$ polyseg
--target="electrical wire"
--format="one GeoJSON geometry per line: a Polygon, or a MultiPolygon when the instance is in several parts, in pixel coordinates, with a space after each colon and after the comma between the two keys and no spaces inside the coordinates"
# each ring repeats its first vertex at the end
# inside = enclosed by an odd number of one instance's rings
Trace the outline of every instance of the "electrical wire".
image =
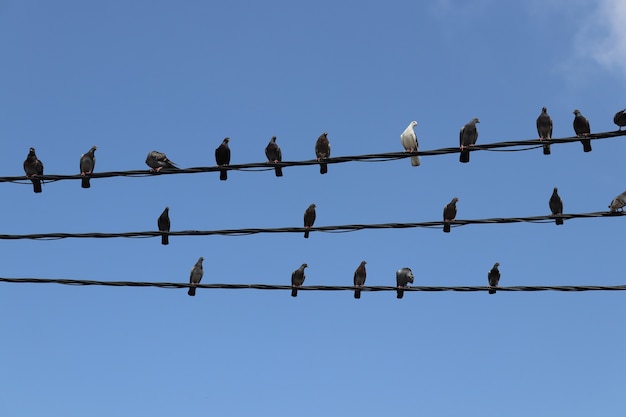
{"type": "MultiPolygon", "coordinates": [[[[470,219],[456,219],[450,226],[454,228],[467,225],[525,223],[553,223],[557,217],[566,220],[574,219],[607,218],[620,217],[626,215],[624,211],[601,212],[570,214],[533,216],[529,217],[470,219]]],[[[0,240],[53,240],[71,238],[145,238],[161,236],[164,232],[156,231],[104,233],[93,232],[87,233],[52,233],[30,234],[0,234],[0,240]]],[[[428,222],[369,224],[360,224],[311,227],[310,232],[342,233],[370,229],[396,229],[419,228],[439,228],[444,225],[444,221],[432,221],[428,222]]],[[[212,230],[191,230],[166,232],[170,236],[209,236],[213,235],[232,236],[241,236],[268,233],[303,233],[306,229],[302,227],[284,227],[280,228],[256,228],[212,230]]]]}
{"type": "MultiPolygon", "coordinates": [[[[171,289],[191,288],[191,284],[186,283],[166,282],[111,281],[106,281],[71,279],[18,278],[12,278],[0,277],[0,282],[19,284],[55,284],[81,286],[139,287],[149,287],[171,289]]],[[[626,291],[626,285],[607,286],[603,285],[570,285],[568,286],[520,286],[496,287],[497,291],[510,292],[525,292],[548,291],[573,292],[598,291],[626,291]]],[[[216,283],[214,284],[196,284],[195,288],[208,289],[214,289],[239,290],[243,289],[262,290],[292,290],[292,285],[252,284],[230,284],[216,283]]],[[[494,288],[484,286],[413,286],[401,288],[406,292],[442,292],[446,291],[461,292],[484,292],[494,288]]],[[[298,287],[298,291],[353,291],[358,287],[352,286],[331,286],[318,285],[298,287]]],[[[390,292],[399,290],[394,286],[364,286],[357,288],[365,292],[390,292]]]]}
{"type": "MultiPolygon", "coordinates": [[[[196,167],[172,170],[162,170],[158,172],[147,170],[137,170],[102,172],[95,172],[89,175],[90,178],[130,177],[151,177],[160,175],[189,174],[212,172],[217,172],[221,170],[256,171],[269,171],[279,166],[283,167],[319,165],[320,161],[314,160],[306,160],[304,161],[285,161],[274,163],[262,162],[258,163],[236,164],[224,166],[196,167]]],[[[411,152],[398,152],[337,157],[325,159],[324,163],[331,164],[351,162],[383,162],[404,159],[415,155],[424,156],[434,156],[457,153],[461,152],[458,146],[427,151],[411,152]]],[[[574,136],[564,138],[554,138],[549,141],[541,141],[537,139],[528,140],[500,142],[478,145],[468,148],[471,152],[484,150],[489,151],[503,151],[508,152],[532,150],[541,147],[547,143],[551,145],[578,142],[582,139],[574,136]],[[504,148],[518,147],[523,145],[523,149],[499,149],[504,148]]],[[[45,182],[53,182],[65,180],[78,180],[84,177],[80,175],[59,175],[48,174],[35,177],[45,182]]],[[[592,134],[584,139],[596,140],[614,138],[626,135],[626,130],[620,131],[605,132],[592,134]]],[[[0,177],[0,183],[6,182],[10,183],[29,184],[32,183],[23,176],[12,176],[0,177]]]]}

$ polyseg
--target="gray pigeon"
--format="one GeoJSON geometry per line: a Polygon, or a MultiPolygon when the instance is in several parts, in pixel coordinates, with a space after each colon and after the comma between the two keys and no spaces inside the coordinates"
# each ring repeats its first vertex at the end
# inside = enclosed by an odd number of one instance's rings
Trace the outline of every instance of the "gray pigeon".
{"type": "Polygon", "coordinates": [[[305,230],[304,234],[304,238],[308,238],[309,236],[309,228],[313,226],[316,218],[316,209],[315,211],[316,205],[312,204],[305,210],[304,215],[304,226],[305,230]]]}
{"type": "MultiPolygon", "coordinates": [[[[583,116],[579,110],[574,110],[575,117],[573,122],[573,126],[577,137],[588,137],[590,134],[590,125],[588,120],[583,116]]],[[[581,142],[583,144],[583,148],[584,152],[589,152],[592,150],[591,143],[590,139],[582,139],[581,142]]]]}
{"type": "Polygon", "coordinates": [[[489,293],[490,294],[494,294],[496,293],[496,289],[498,286],[500,278],[499,264],[500,263],[496,262],[493,267],[488,273],[489,293]]]}
{"type": "Polygon", "coordinates": [[[609,206],[610,212],[612,213],[617,212],[621,212],[623,211],[623,207],[626,206],[626,191],[624,191],[624,192],[614,198],[609,206]]]}
{"type": "Polygon", "coordinates": [[[305,278],[304,269],[309,266],[305,262],[296,270],[292,272],[291,281],[292,288],[291,297],[297,297],[297,288],[302,286],[304,282],[305,278]]]}
{"type": "Polygon", "coordinates": [[[397,290],[397,298],[399,299],[403,298],[404,291],[401,289],[408,287],[408,283],[414,283],[414,276],[410,268],[401,268],[396,272],[397,290]]]}
{"type": "Polygon", "coordinates": [[[451,202],[446,205],[443,210],[443,219],[444,223],[443,230],[446,234],[450,232],[450,222],[454,222],[457,212],[456,202],[457,203],[459,199],[456,197],[451,200],[451,202]]]}
{"type": "Polygon", "coordinates": [[[536,120],[536,124],[540,142],[545,140],[549,143],[543,143],[543,155],[550,155],[550,141],[552,136],[553,126],[552,118],[548,115],[546,107],[543,107],[541,113],[536,120]]]}
{"type": "Polygon", "coordinates": [[[563,212],[563,204],[562,200],[558,194],[558,190],[555,186],[553,192],[549,200],[549,206],[551,211],[553,215],[558,216],[555,221],[556,225],[563,225],[563,220],[560,216],[563,212]]]}
{"type": "Polygon", "coordinates": [[[203,276],[203,267],[202,263],[203,261],[203,257],[200,257],[192,269],[190,273],[190,282],[191,286],[188,291],[188,296],[195,296],[196,292],[196,285],[199,284],[203,276]]]}
{"type": "MultiPolygon", "coordinates": [[[[282,153],[280,148],[276,142],[276,136],[273,136],[268,144],[265,149],[265,154],[268,160],[268,162],[273,163],[282,162],[282,153]]],[[[275,166],[275,176],[279,177],[283,176],[282,171],[282,166],[275,166]]]]}
{"type": "MultiPolygon", "coordinates": [[[[170,232],[170,228],[169,207],[166,207],[162,213],[159,217],[157,222],[159,231],[164,232],[170,232]]],[[[169,238],[168,240],[169,235],[166,233],[161,233],[161,241],[162,245],[169,245],[169,238]]]]}
{"type": "Polygon", "coordinates": [[[150,167],[152,172],[158,172],[164,169],[165,170],[171,169],[172,170],[177,170],[179,169],[176,164],[167,158],[166,154],[153,150],[147,156],[145,163],[150,167]]]}
{"type": "Polygon", "coordinates": [[[28,154],[26,159],[23,164],[23,167],[26,174],[26,177],[30,179],[33,185],[33,191],[36,193],[42,193],[41,180],[35,177],[43,175],[44,171],[43,163],[36,157],[35,149],[31,147],[28,154]]]}
{"type": "MultiPolygon", "coordinates": [[[[228,143],[230,139],[227,136],[215,150],[215,157],[217,166],[222,166],[229,165],[231,156],[231,154],[228,143]]],[[[223,168],[220,172],[220,180],[227,180],[227,170],[223,168]]]]}
{"type": "MultiPolygon", "coordinates": [[[[315,151],[317,160],[320,161],[326,159],[330,157],[330,146],[329,141],[327,137],[327,132],[323,132],[317,140],[315,147],[315,151]]],[[[327,163],[320,163],[320,174],[327,174],[327,163]]]]}
{"type": "Polygon", "coordinates": [[[95,152],[98,148],[94,145],[88,152],[82,155],[80,159],[80,166],[81,176],[83,176],[81,184],[81,188],[90,188],[90,175],[92,174],[95,167],[95,152]]]}
{"type": "Polygon", "coordinates": [[[460,129],[460,147],[461,151],[460,156],[460,162],[465,163],[469,162],[470,158],[470,152],[468,147],[473,147],[477,141],[478,133],[476,123],[480,123],[479,118],[474,118],[460,129]]]}
{"type": "Polygon", "coordinates": [[[622,127],[626,126],[626,109],[619,111],[615,114],[614,119],[614,123],[618,126],[620,131],[621,131],[622,127]]]}
{"type": "Polygon", "coordinates": [[[361,287],[365,284],[366,278],[366,261],[362,261],[355,271],[353,281],[355,287],[358,287],[354,291],[354,299],[360,299],[361,293],[361,287]]]}
{"type": "MultiPolygon", "coordinates": [[[[406,152],[418,152],[418,142],[417,137],[414,131],[414,127],[417,125],[417,121],[412,121],[406,129],[402,133],[400,137],[401,138],[401,142],[406,152]]],[[[411,156],[411,166],[420,166],[420,159],[417,155],[415,156],[411,156]]]]}

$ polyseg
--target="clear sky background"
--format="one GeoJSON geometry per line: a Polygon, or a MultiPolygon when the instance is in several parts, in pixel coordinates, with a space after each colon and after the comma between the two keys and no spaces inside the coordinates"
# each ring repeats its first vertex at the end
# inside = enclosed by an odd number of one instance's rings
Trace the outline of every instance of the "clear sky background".
{"type": "MultiPolygon", "coordinates": [[[[0,138],[0,176],[20,175],[29,146],[35,147],[47,174],[78,174],[79,156],[97,144],[96,172],[145,169],[144,158],[151,149],[161,150],[182,167],[214,166],[214,149],[229,135],[233,164],[265,161],[264,147],[275,134],[286,161],[313,159],[316,137],[327,130],[334,156],[402,151],[399,135],[413,119],[422,151],[458,145],[458,129],[474,117],[480,118],[478,143],[537,138],[535,120],[545,105],[554,121],[554,137],[572,136],[573,110],[577,108],[590,120],[592,132],[613,131],[613,114],[626,106],[626,3],[620,0],[441,1],[261,1],[0,1],[0,138]]],[[[182,289],[85,287],[1,283],[0,412],[1,416],[239,416],[244,415],[475,416],[622,416],[626,407],[625,294],[612,292],[558,293],[407,293],[401,301],[389,292],[366,292],[356,301],[350,292],[301,292],[293,299],[288,291],[200,290],[193,299],[182,289]]],[[[457,196],[460,219],[546,215],[552,188],[558,186],[568,214],[601,211],[626,188],[623,175],[626,143],[620,138],[592,142],[593,152],[584,154],[579,143],[553,146],[549,157],[538,149],[525,152],[472,152],[470,164],[459,164],[458,154],[424,158],[416,169],[408,161],[332,164],[324,177],[317,166],[285,168],[281,179],[272,172],[229,172],[228,182],[219,181],[217,173],[91,180],[91,189],[81,189],[79,180],[45,184],[41,194],[33,194],[31,184],[2,184],[1,233],[155,231],[157,216],[169,205],[173,230],[301,226],[305,207],[317,204],[317,226],[441,220],[443,206],[457,196]]],[[[439,229],[368,230],[349,233],[273,234],[233,237],[172,237],[167,247],[158,239],[71,239],[51,241],[0,241],[2,277],[25,277],[186,282],[197,257],[205,257],[203,283],[289,284],[291,272],[306,261],[307,285],[349,285],[360,260],[367,260],[368,285],[394,285],[397,268],[412,267],[416,285],[487,285],[487,272],[496,261],[501,263],[502,285],[624,285],[622,218],[566,220],[565,224],[517,224],[456,227],[447,235],[439,229]]]]}

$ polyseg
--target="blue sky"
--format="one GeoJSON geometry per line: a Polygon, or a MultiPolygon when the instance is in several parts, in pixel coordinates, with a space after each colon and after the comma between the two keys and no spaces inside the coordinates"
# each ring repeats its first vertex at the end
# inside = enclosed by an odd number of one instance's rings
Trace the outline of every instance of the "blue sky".
{"type": "MultiPolygon", "coordinates": [[[[0,1],[0,42],[2,91],[0,95],[1,176],[20,175],[29,146],[35,147],[47,174],[77,174],[80,155],[96,144],[96,172],[143,169],[145,156],[152,149],[163,151],[182,167],[214,165],[214,149],[229,135],[233,163],[261,162],[269,137],[276,135],[285,160],[313,159],[316,138],[326,130],[334,156],[401,151],[399,134],[414,119],[421,150],[457,146],[459,128],[474,117],[480,118],[478,143],[536,138],[535,119],[545,105],[554,121],[554,137],[571,137],[574,108],[590,119],[592,132],[614,131],[613,114],[624,107],[626,71],[626,6],[617,0],[500,2],[496,1],[285,2],[109,1],[0,1]]],[[[301,292],[294,300],[287,291],[200,290],[193,299],[182,289],[83,287],[2,283],[0,290],[2,319],[0,415],[128,416],[219,415],[502,416],[621,415],[626,387],[625,337],[620,323],[626,309],[622,293],[407,293],[401,301],[391,293],[364,293],[358,302],[349,292],[301,292]]],[[[92,180],[88,191],[72,180],[45,184],[41,194],[33,194],[31,185],[3,183],[2,233],[155,231],[157,216],[169,205],[173,230],[300,226],[307,205],[317,204],[317,226],[440,220],[443,206],[457,196],[460,219],[545,215],[553,186],[558,186],[567,213],[601,212],[625,187],[622,175],[626,145],[620,138],[592,142],[593,152],[584,154],[579,143],[553,146],[550,157],[537,150],[511,153],[473,152],[469,164],[459,164],[457,154],[422,158],[421,167],[411,167],[408,159],[393,162],[332,164],[324,177],[316,166],[285,168],[282,179],[269,172],[229,172],[228,182],[218,181],[218,173],[92,180]]],[[[158,238],[37,241],[0,241],[3,258],[1,276],[186,282],[197,258],[205,257],[203,283],[289,283],[291,272],[306,261],[306,285],[351,285],[354,269],[366,259],[369,285],[393,285],[397,268],[412,267],[416,285],[486,285],[488,269],[498,260],[504,285],[623,285],[620,218],[568,220],[565,225],[535,224],[464,226],[445,234],[437,229],[369,230],[350,233],[272,234],[236,237],[172,237],[166,248],[158,238]]]]}

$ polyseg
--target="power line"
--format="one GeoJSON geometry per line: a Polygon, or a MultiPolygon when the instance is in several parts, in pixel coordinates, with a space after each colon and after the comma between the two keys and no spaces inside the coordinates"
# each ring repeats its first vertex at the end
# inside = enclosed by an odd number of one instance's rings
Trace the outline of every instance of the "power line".
{"type": "MultiPolygon", "coordinates": [[[[155,173],[149,170],[137,170],[102,172],[95,172],[89,175],[92,178],[129,177],[149,177],[161,175],[186,174],[217,172],[224,169],[228,170],[251,171],[263,171],[274,170],[275,166],[288,167],[297,166],[320,165],[318,160],[306,160],[302,161],[284,161],[276,163],[261,162],[223,166],[196,167],[173,170],[163,170],[155,173]]],[[[324,163],[331,164],[351,162],[385,162],[408,158],[415,155],[424,156],[434,156],[457,153],[461,152],[458,146],[417,152],[397,152],[336,157],[325,159],[324,163]]],[[[494,151],[509,152],[530,150],[539,148],[548,142],[552,145],[566,143],[578,142],[582,139],[574,136],[564,138],[554,138],[549,141],[541,141],[537,139],[500,142],[472,146],[469,151],[494,151]],[[526,147],[521,149],[505,149],[519,146],[526,147]]],[[[80,175],[48,175],[36,176],[46,182],[53,182],[65,180],[78,180],[84,178],[80,175]]],[[[626,130],[591,134],[588,138],[592,140],[608,139],[626,135],[626,130]]],[[[12,176],[0,177],[0,183],[4,182],[28,184],[32,183],[23,176],[12,176]]]]}
{"type": "MultiPolygon", "coordinates": [[[[19,278],[10,278],[0,277],[0,282],[20,284],[55,284],[81,286],[139,287],[150,287],[172,289],[191,288],[189,283],[164,282],[114,281],[105,281],[70,279],[19,278]]],[[[569,285],[571,286],[519,286],[497,287],[497,291],[510,292],[525,292],[548,291],[573,292],[596,291],[626,291],[626,285],[606,286],[597,285],[591,286],[569,285]]],[[[217,283],[215,284],[196,284],[195,288],[210,289],[241,290],[245,289],[258,290],[292,290],[292,285],[252,284],[231,284],[217,283]]],[[[411,286],[402,289],[407,292],[443,292],[447,291],[460,292],[487,292],[491,287],[483,286],[411,286]]],[[[306,286],[298,287],[298,291],[353,291],[357,288],[353,286],[330,286],[319,285],[315,286],[306,286]]],[[[362,291],[371,292],[394,292],[399,289],[395,286],[364,286],[358,288],[362,291]]]]}
{"type": "MultiPolygon", "coordinates": [[[[618,212],[601,212],[554,215],[548,215],[525,217],[474,219],[458,219],[451,223],[451,227],[457,227],[469,225],[524,223],[553,223],[557,217],[567,220],[573,219],[610,218],[625,216],[626,212],[620,211],[618,212]]],[[[21,240],[25,239],[36,240],[53,240],[71,238],[145,238],[162,236],[163,232],[155,231],[144,231],[142,232],[100,233],[95,232],[83,233],[52,233],[30,234],[0,234],[0,240],[21,240]]],[[[342,233],[370,229],[396,229],[419,228],[439,228],[444,226],[444,221],[431,221],[429,222],[369,224],[360,224],[312,227],[308,231],[315,232],[342,233]]],[[[281,228],[248,228],[244,229],[200,230],[170,231],[168,236],[209,236],[213,235],[232,236],[241,236],[266,233],[304,233],[305,227],[283,227],[281,228]]]]}

